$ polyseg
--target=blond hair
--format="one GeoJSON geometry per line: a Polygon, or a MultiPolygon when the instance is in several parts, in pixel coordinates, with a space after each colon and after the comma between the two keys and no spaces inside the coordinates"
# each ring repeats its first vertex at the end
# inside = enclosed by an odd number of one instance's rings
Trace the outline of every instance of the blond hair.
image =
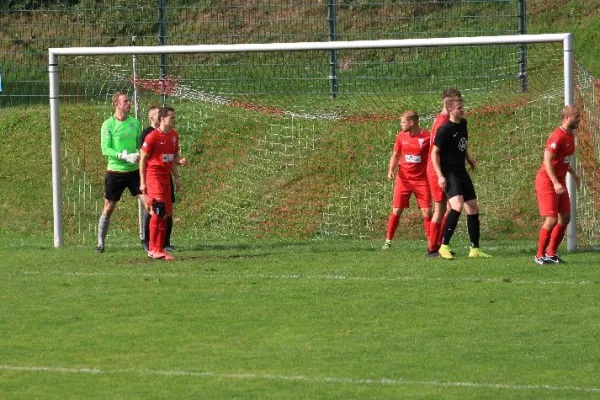
{"type": "Polygon", "coordinates": [[[157,110],[157,112],[160,108],[161,107],[157,105],[153,105],[148,108],[148,114],[149,116],[151,112],[155,110],[157,110]]]}
{"type": "Polygon", "coordinates": [[[564,107],[561,113],[562,119],[568,118],[580,113],[580,108],[574,105],[569,105],[564,107]]]}
{"type": "Polygon", "coordinates": [[[420,122],[419,121],[419,114],[412,110],[408,110],[404,112],[400,115],[408,120],[414,121],[416,123],[420,122]]]}

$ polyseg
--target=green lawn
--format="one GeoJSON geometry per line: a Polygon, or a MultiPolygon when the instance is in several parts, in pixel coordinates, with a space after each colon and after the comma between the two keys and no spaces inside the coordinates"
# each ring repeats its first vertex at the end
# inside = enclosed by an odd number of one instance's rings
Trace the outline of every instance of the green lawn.
{"type": "MultiPolygon", "coordinates": [[[[0,118],[6,131],[0,138],[0,357],[0,399],[74,398],[99,399],[197,398],[424,399],[564,399],[600,397],[599,305],[600,259],[598,251],[561,252],[568,264],[542,267],[532,263],[540,224],[532,186],[548,134],[557,126],[562,98],[552,77],[562,77],[560,46],[534,45],[528,46],[529,92],[519,93],[514,50],[503,57],[469,48],[447,50],[339,52],[341,92],[333,101],[326,78],[329,72],[326,56],[303,61],[295,55],[272,60],[273,55],[250,55],[247,60],[263,62],[262,68],[240,68],[239,55],[224,54],[198,59],[170,55],[170,74],[181,77],[186,96],[169,98],[177,110],[183,153],[193,164],[183,171],[184,189],[178,196],[174,242],[181,247],[174,262],[148,260],[135,237],[136,208],[128,195],[113,218],[104,255],[93,251],[101,208],[105,159],[100,154],[98,133],[102,120],[113,112],[105,98],[119,88],[131,92],[127,57],[62,66],[61,149],[65,248],[52,248],[52,190],[48,105],[46,96],[31,96],[47,92],[47,43],[100,45],[104,39],[64,15],[4,16],[3,35],[4,96],[0,98],[0,118]],[[466,94],[474,154],[479,162],[474,178],[482,206],[482,247],[493,259],[468,259],[464,219],[452,245],[458,256],[452,261],[426,258],[420,217],[414,208],[404,215],[397,237],[390,251],[381,251],[392,191],[385,175],[400,112],[412,107],[421,113],[428,128],[439,105],[439,89],[458,85],[466,94]],[[280,117],[283,109],[320,118],[280,117]],[[49,30],[50,20],[71,32],[49,30]],[[273,239],[285,235],[299,239],[273,239]]],[[[568,4],[547,0],[528,0],[528,33],[574,32],[576,60],[598,77],[599,0],[569,0],[568,4]]],[[[588,249],[598,244],[595,152],[587,152],[583,188],[579,190],[578,243],[588,249]]],[[[350,32],[372,32],[374,26],[398,27],[375,7],[353,7],[346,1],[350,32]]],[[[121,22],[108,19],[110,10],[88,20],[122,38],[121,22]]],[[[138,57],[139,76],[157,76],[156,57],[138,57]]],[[[473,2],[464,10],[488,17],[496,6],[473,2]]],[[[182,35],[199,27],[195,18],[176,19],[182,35]]],[[[593,129],[577,143],[597,151],[597,132],[593,129]]],[[[421,32],[429,32],[439,21],[435,13],[419,21],[421,32]]],[[[142,113],[159,95],[142,90],[142,113]]],[[[245,34],[260,26],[228,27],[227,34],[245,34]]],[[[155,27],[136,23],[142,34],[155,27]]],[[[594,121],[594,107],[587,107],[588,121],[594,121]]],[[[288,25],[300,16],[290,14],[283,21],[288,25]]],[[[210,25],[195,34],[212,34],[210,25]]]]}
{"type": "Polygon", "coordinates": [[[292,240],[205,242],[179,242],[183,247],[174,262],[149,261],[133,239],[119,245],[109,242],[106,254],[98,255],[90,247],[51,248],[51,237],[0,237],[1,276],[0,337],[0,398],[433,398],[593,398],[600,393],[597,340],[600,273],[598,252],[562,253],[569,264],[539,267],[532,260],[535,242],[485,242],[483,247],[495,256],[491,259],[467,259],[466,243],[459,240],[454,244],[458,259],[450,261],[423,258],[424,243],[396,241],[391,251],[379,251],[380,241],[292,240]]]}

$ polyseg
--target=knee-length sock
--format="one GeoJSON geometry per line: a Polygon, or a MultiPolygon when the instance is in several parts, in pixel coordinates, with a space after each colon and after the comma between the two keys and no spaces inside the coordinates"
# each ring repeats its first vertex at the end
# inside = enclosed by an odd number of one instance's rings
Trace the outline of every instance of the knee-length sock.
{"type": "Polygon", "coordinates": [[[387,240],[392,240],[399,223],[399,216],[394,214],[395,213],[391,213],[388,220],[387,230],[386,237],[387,240]]]}
{"type": "Polygon", "coordinates": [[[550,241],[548,246],[547,253],[548,256],[552,256],[556,255],[557,250],[563,239],[568,225],[563,225],[559,223],[556,224],[551,233],[550,241]]]}
{"type": "Polygon", "coordinates": [[[171,237],[173,225],[173,219],[171,215],[170,214],[167,218],[166,223],[166,229],[164,245],[165,247],[171,245],[171,237]]]}
{"type": "Polygon", "coordinates": [[[459,218],[461,214],[459,211],[452,209],[448,215],[444,226],[442,232],[443,232],[442,237],[442,244],[449,245],[452,236],[455,230],[458,223],[459,218]]]}
{"type": "Polygon", "coordinates": [[[536,255],[537,258],[542,257],[545,255],[546,249],[548,246],[551,237],[552,231],[548,230],[543,227],[542,227],[539,234],[538,245],[538,249],[536,255]]]}
{"type": "Polygon", "coordinates": [[[480,234],[480,225],[479,214],[474,214],[472,215],[467,215],[467,225],[468,233],[472,248],[479,248],[480,234]]]}
{"type": "Polygon", "coordinates": [[[423,217],[423,222],[425,234],[426,237],[429,244],[429,238],[431,230],[431,217],[423,217]]]}
{"type": "Polygon", "coordinates": [[[98,227],[98,244],[104,246],[105,240],[108,230],[110,223],[110,216],[108,216],[104,214],[102,214],[99,220],[98,227]]]}

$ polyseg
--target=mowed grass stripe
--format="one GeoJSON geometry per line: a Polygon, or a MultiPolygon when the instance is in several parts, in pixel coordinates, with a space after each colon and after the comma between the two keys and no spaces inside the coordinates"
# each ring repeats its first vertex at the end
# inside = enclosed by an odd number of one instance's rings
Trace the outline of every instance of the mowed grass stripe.
{"type": "Polygon", "coordinates": [[[600,285],[600,277],[596,280],[575,280],[571,281],[559,280],[531,280],[504,278],[497,278],[481,276],[465,277],[436,277],[414,276],[402,276],[388,277],[382,276],[376,277],[333,275],[317,275],[289,274],[277,275],[255,274],[229,274],[170,272],[118,272],[51,271],[36,271],[20,270],[11,272],[7,271],[0,272],[0,276],[36,275],[41,276],[63,276],[89,278],[102,277],[160,278],[167,278],[186,279],[190,278],[205,279],[237,279],[254,280],[258,279],[271,280],[322,280],[345,281],[362,281],[403,282],[416,281],[439,282],[456,282],[493,283],[528,285],[568,285],[572,286],[583,285],[600,285]]]}
{"type": "Polygon", "coordinates": [[[497,389],[502,389],[518,391],[527,390],[538,390],[594,393],[600,392],[600,388],[594,387],[560,386],[549,384],[536,384],[524,385],[504,383],[463,382],[425,381],[417,381],[398,378],[381,378],[377,379],[369,378],[316,377],[306,376],[289,376],[269,374],[243,373],[220,373],[204,371],[158,370],[138,369],[104,370],[96,368],[80,368],[56,367],[0,365],[0,370],[28,372],[64,373],[69,374],[126,374],[147,375],[209,377],[231,379],[248,379],[271,380],[298,381],[363,385],[387,385],[457,387],[463,387],[497,389]]]}

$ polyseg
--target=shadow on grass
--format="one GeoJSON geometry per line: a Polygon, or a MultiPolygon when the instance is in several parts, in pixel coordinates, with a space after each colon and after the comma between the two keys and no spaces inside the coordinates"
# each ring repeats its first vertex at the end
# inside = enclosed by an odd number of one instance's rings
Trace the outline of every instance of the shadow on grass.
{"type": "MultiPolygon", "coordinates": [[[[229,243],[196,244],[185,248],[186,251],[215,251],[219,252],[234,251],[255,251],[276,250],[276,252],[270,253],[264,253],[265,256],[278,254],[278,250],[294,251],[296,249],[303,252],[323,253],[326,252],[337,252],[350,250],[355,251],[364,251],[371,252],[377,250],[367,241],[337,241],[339,240],[325,241],[293,240],[261,240],[244,243],[237,242],[229,243]]],[[[250,254],[244,254],[242,255],[231,255],[227,257],[246,257],[250,254]]]]}

